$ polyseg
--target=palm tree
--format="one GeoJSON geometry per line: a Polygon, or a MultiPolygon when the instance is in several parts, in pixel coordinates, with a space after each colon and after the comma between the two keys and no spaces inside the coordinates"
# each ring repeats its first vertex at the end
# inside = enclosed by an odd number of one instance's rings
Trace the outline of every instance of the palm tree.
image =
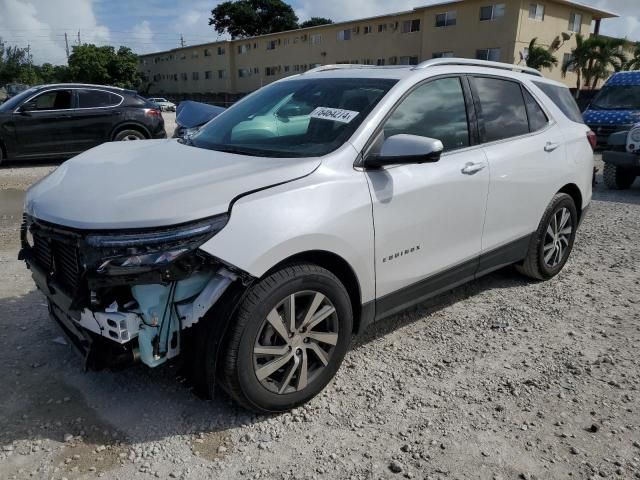
{"type": "Polygon", "coordinates": [[[589,39],[592,46],[591,55],[592,57],[588,65],[585,77],[585,85],[589,85],[587,77],[591,80],[591,89],[595,89],[599,80],[603,80],[609,77],[612,72],[610,67],[616,72],[621,71],[628,61],[623,49],[628,43],[625,39],[621,39],[595,36],[589,39]]]}
{"type": "Polygon", "coordinates": [[[627,70],[640,70],[640,42],[636,42],[633,54],[633,57],[626,63],[625,68],[627,70]]]}
{"type": "Polygon", "coordinates": [[[569,71],[575,71],[577,77],[576,86],[576,100],[579,96],[580,90],[582,86],[582,79],[584,71],[588,67],[591,56],[591,50],[590,39],[584,39],[583,35],[579,34],[576,34],[576,47],[572,52],[571,57],[561,66],[562,77],[564,78],[569,71]]]}
{"type": "Polygon", "coordinates": [[[528,49],[528,53],[526,61],[527,66],[539,70],[546,68],[551,69],[558,64],[557,58],[548,50],[542,47],[537,44],[537,38],[533,38],[530,42],[528,49]]]}

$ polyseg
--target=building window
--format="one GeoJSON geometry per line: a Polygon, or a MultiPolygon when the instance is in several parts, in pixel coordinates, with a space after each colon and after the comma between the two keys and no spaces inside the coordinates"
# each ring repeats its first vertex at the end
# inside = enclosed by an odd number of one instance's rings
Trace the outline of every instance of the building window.
{"type": "Polygon", "coordinates": [[[223,47],[218,47],[217,50],[217,54],[220,55],[224,55],[225,53],[225,48],[223,47]]]}
{"type": "Polygon", "coordinates": [[[192,72],[192,80],[196,81],[199,80],[199,72],[192,72]]]}
{"type": "Polygon", "coordinates": [[[243,45],[238,45],[237,50],[238,48],[238,54],[242,54],[246,53],[250,50],[251,46],[250,44],[241,44],[243,45]]]}
{"type": "Polygon", "coordinates": [[[278,71],[278,67],[265,67],[265,76],[272,76],[276,75],[278,71]]]}
{"type": "Polygon", "coordinates": [[[382,33],[387,31],[387,24],[378,24],[378,25],[377,29],[378,33],[382,33]]]}
{"type": "Polygon", "coordinates": [[[253,73],[255,74],[259,74],[259,69],[258,67],[254,67],[253,69],[253,73]]]}
{"type": "Polygon", "coordinates": [[[211,55],[211,50],[209,49],[204,49],[204,56],[207,57],[211,56],[212,54],[211,55]]]}
{"type": "Polygon", "coordinates": [[[185,60],[187,57],[186,58],[186,53],[181,53],[180,58],[181,60],[185,60]]]}
{"type": "Polygon", "coordinates": [[[185,81],[188,79],[188,76],[186,72],[182,72],[181,74],[181,78],[184,82],[185,81]]]}
{"type": "Polygon", "coordinates": [[[457,21],[456,11],[451,11],[443,13],[436,15],[436,21],[435,26],[440,27],[455,26],[457,21]]]}
{"type": "Polygon", "coordinates": [[[450,58],[454,57],[454,55],[452,51],[447,51],[443,52],[437,52],[433,53],[432,58],[450,58]]]}
{"type": "Polygon", "coordinates": [[[278,43],[278,41],[276,40],[272,40],[267,42],[267,50],[274,50],[276,47],[278,43]]]}
{"type": "Polygon", "coordinates": [[[537,21],[543,21],[544,19],[544,12],[545,8],[544,5],[536,3],[532,3],[529,7],[529,19],[537,21]]]}
{"type": "Polygon", "coordinates": [[[573,54],[571,53],[566,53],[563,55],[562,66],[563,68],[567,67],[567,70],[572,72],[575,71],[575,67],[572,63],[573,59],[573,54]],[[569,67],[566,66],[569,65],[569,67]]]}
{"type": "Polygon", "coordinates": [[[249,77],[251,74],[251,70],[246,68],[242,68],[238,70],[238,75],[240,78],[249,77]]]}
{"type": "Polygon", "coordinates": [[[568,29],[569,31],[579,33],[581,32],[582,20],[582,14],[572,13],[570,15],[568,29]]]}
{"type": "Polygon", "coordinates": [[[383,58],[378,58],[376,61],[376,65],[380,66],[384,66],[385,64],[385,59],[383,58]]]}
{"type": "Polygon", "coordinates": [[[363,59],[362,62],[363,65],[370,65],[372,64],[372,60],[367,58],[368,59],[363,59]]]}
{"type": "Polygon", "coordinates": [[[480,60],[500,61],[501,55],[501,48],[489,48],[487,49],[478,49],[476,52],[476,58],[480,60]]]}
{"type": "Polygon", "coordinates": [[[204,73],[204,77],[206,80],[210,80],[212,77],[212,71],[205,71],[204,73]]]}
{"type": "Polygon", "coordinates": [[[342,30],[337,33],[337,39],[342,41],[351,39],[351,29],[344,29],[346,30],[342,30]]]}
{"type": "Polygon", "coordinates": [[[310,38],[311,40],[311,44],[315,45],[316,44],[320,44],[322,40],[322,35],[320,34],[312,34],[310,38]]]}
{"type": "Polygon", "coordinates": [[[191,57],[192,58],[198,58],[199,56],[198,52],[192,52],[191,57]]]}
{"type": "Polygon", "coordinates": [[[285,65],[284,68],[284,72],[286,73],[290,71],[290,67],[289,65],[285,65]]]}
{"type": "Polygon", "coordinates": [[[399,64],[402,65],[417,65],[418,63],[418,57],[416,56],[400,56],[399,59],[399,64]]]}
{"type": "Polygon", "coordinates": [[[218,79],[226,79],[226,70],[222,69],[220,70],[218,70],[218,79]]]}
{"type": "Polygon", "coordinates": [[[402,33],[407,33],[416,32],[420,30],[420,22],[419,18],[414,20],[407,20],[402,22],[402,33]]]}
{"type": "Polygon", "coordinates": [[[485,21],[494,20],[504,16],[505,12],[505,4],[493,4],[495,5],[484,6],[480,8],[480,20],[485,21]]]}
{"type": "Polygon", "coordinates": [[[368,34],[372,33],[372,27],[369,25],[363,27],[363,34],[368,34]]]}

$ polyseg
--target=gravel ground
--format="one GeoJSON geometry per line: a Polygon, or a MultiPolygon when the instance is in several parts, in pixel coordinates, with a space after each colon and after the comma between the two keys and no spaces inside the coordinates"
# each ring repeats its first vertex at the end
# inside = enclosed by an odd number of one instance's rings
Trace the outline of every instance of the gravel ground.
{"type": "MultiPolygon", "coordinates": [[[[19,215],[5,215],[0,231],[0,375],[5,385],[0,394],[0,478],[200,478],[365,479],[376,478],[495,479],[640,478],[640,363],[637,351],[640,340],[640,180],[631,191],[612,192],[597,184],[592,207],[578,234],[573,253],[563,273],[546,283],[529,282],[507,268],[381,323],[355,342],[336,378],[318,398],[289,414],[257,417],[233,406],[224,395],[209,402],[196,398],[171,367],[154,370],[138,367],[119,372],[84,373],[70,346],[64,345],[55,326],[48,320],[43,296],[36,291],[23,264],[16,260],[19,215]]],[[[0,169],[0,194],[21,189],[53,168],[47,165],[0,169]]]]}

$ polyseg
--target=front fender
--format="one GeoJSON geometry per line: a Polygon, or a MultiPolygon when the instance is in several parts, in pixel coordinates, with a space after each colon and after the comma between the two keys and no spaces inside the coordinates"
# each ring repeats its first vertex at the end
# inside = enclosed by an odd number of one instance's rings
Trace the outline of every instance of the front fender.
{"type": "Polygon", "coordinates": [[[363,173],[352,169],[339,172],[323,165],[306,177],[242,197],[233,204],[230,220],[223,230],[200,248],[206,252],[257,277],[263,276],[269,269],[290,257],[301,253],[318,250],[332,253],[344,259],[351,267],[358,279],[363,303],[374,299],[375,294],[373,222],[369,190],[363,173]]]}

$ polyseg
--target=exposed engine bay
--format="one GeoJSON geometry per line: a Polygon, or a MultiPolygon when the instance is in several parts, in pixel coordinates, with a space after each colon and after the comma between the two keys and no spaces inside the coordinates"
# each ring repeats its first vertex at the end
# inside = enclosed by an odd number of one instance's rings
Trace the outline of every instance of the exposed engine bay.
{"type": "Polygon", "coordinates": [[[137,360],[153,368],[179,355],[182,351],[184,331],[201,321],[233,282],[249,283],[251,279],[249,275],[203,252],[198,247],[221,229],[228,219],[228,215],[221,215],[192,224],[150,231],[126,232],[86,232],[50,224],[26,215],[21,232],[22,247],[19,258],[25,260],[38,287],[48,298],[50,315],[60,326],[68,338],[84,356],[87,368],[122,366],[137,360]]]}

